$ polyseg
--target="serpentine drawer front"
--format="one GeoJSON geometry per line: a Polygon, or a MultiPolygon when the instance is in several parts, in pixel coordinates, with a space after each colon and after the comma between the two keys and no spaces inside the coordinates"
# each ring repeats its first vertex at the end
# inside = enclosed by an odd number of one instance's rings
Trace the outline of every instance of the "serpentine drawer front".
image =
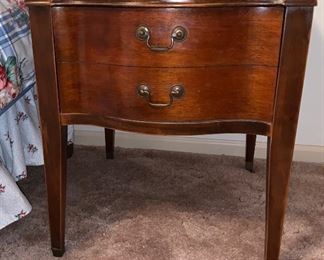
{"type": "Polygon", "coordinates": [[[274,260],[279,258],[280,246],[290,173],[311,28],[313,9],[317,0],[128,0],[26,0],[30,13],[43,138],[52,250],[55,256],[62,256],[65,249],[65,195],[67,126],[71,124],[90,124],[105,127],[107,159],[113,157],[114,129],[143,133],[169,135],[185,135],[226,133],[246,133],[246,169],[252,172],[256,135],[263,135],[268,137],[266,198],[265,259],[274,260]]]}
{"type": "Polygon", "coordinates": [[[61,8],[54,8],[53,17],[60,93],[61,111],[65,113],[86,113],[130,120],[161,122],[190,121],[201,121],[223,119],[231,120],[236,119],[255,120],[271,122],[283,18],[283,9],[279,7],[268,8],[256,7],[195,9],[119,8],[61,8]],[[181,85],[183,92],[181,96],[173,96],[170,92],[173,85],[181,85]],[[142,84],[149,90],[140,96],[138,89],[142,84]]]}
{"type": "Polygon", "coordinates": [[[90,63],[58,63],[58,72],[61,108],[62,113],[81,113],[107,116],[129,120],[163,122],[190,121],[202,121],[220,119],[236,119],[255,120],[271,122],[277,72],[276,68],[261,66],[223,66],[191,68],[160,68],[124,67],[90,63]],[[170,98],[170,89],[177,84],[183,88],[183,95],[170,98]],[[138,88],[143,84],[149,88],[149,96],[140,95],[138,88]]]}
{"type": "Polygon", "coordinates": [[[284,9],[278,7],[268,8],[259,7],[184,9],[137,8],[60,8],[53,9],[53,18],[56,47],[56,57],[59,62],[78,61],[89,63],[94,63],[133,66],[176,67],[208,66],[215,65],[255,65],[278,66],[279,50],[284,9]],[[179,41],[175,40],[171,46],[173,30],[181,26],[185,32],[184,38],[179,41]],[[144,26],[148,31],[148,45],[146,37],[140,38],[137,34],[144,26]],[[152,47],[159,47],[163,49],[157,49],[152,47]]]}

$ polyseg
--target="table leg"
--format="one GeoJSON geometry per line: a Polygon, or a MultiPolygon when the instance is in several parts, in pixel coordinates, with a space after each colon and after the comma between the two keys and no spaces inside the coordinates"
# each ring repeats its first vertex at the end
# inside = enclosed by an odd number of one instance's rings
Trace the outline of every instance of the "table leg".
{"type": "Polygon", "coordinates": [[[106,153],[106,158],[109,159],[113,159],[114,157],[114,152],[115,134],[115,130],[111,129],[105,128],[105,135],[106,153]]]}
{"type": "Polygon", "coordinates": [[[67,158],[69,159],[73,156],[74,150],[74,144],[73,143],[69,143],[68,145],[67,143],[67,158]]]}
{"type": "Polygon", "coordinates": [[[313,9],[310,7],[289,7],[285,9],[285,16],[284,29],[286,32],[282,40],[282,46],[279,67],[276,97],[271,136],[268,139],[267,178],[266,217],[265,259],[270,260],[275,260],[279,258],[281,239],[283,227],[284,217],[287,200],[288,186],[294,147],[301,98],[302,92],[309,40],[313,9]],[[295,43],[298,38],[298,44],[295,43]]]}
{"type": "Polygon", "coordinates": [[[60,256],[64,255],[65,211],[66,177],[67,147],[67,126],[61,126],[59,97],[54,52],[54,45],[51,15],[51,8],[47,5],[40,6],[32,6],[29,8],[30,14],[30,22],[32,29],[32,35],[37,84],[37,88],[39,99],[39,103],[41,123],[41,129],[43,142],[46,180],[48,201],[49,221],[52,252],[54,256],[60,256]]]}
{"type": "Polygon", "coordinates": [[[245,167],[247,171],[253,172],[254,157],[256,141],[256,135],[248,134],[246,136],[246,144],[245,161],[245,167]]]}
{"type": "Polygon", "coordinates": [[[293,143],[290,145],[282,145],[282,140],[278,139],[273,139],[269,137],[268,140],[267,174],[266,193],[266,229],[265,252],[265,259],[270,260],[274,260],[279,258],[280,247],[283,227],[286,206],[287,204],[288,188],[292,159],[293,143]]]}
{"type": "Polygon", "coordinates": [[[44,143],[48,143],[44,149],[45,153],[44,154],[46,163],[45,167],[48,198],[48,204],[49,216],[51,239],[51,246],[53,255],[59,257],[63,255],[65,250],[64,242],[65,224],[65,215],[66,193],[66,182],[67,140],[67,126],[62,126],[60,130],[56,131],[56,135],[51,135],[51,142],[49,143],[45,141],[44,143]],[[48,163],[50,160],[52,163],[48,163]]]}

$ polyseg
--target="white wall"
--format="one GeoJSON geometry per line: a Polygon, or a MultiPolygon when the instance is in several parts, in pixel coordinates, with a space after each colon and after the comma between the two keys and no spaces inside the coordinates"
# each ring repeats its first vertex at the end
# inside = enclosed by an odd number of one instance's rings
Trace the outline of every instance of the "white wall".
{"type": "Polygon", "coordinates": [[[296,143],[300,144],[315,145],[319,145],[324,146],[324,1],[319,0],[319,4],[315,9],[310,47],[305,82],[298,129],[296,143]]]}
{"type": "MultiPolygon", "coordinates": [[[[317,153],[317,158],[312,161],[324,161],[324,1],[320,0],[318,5],[315,9],[311,39],[305,82],[297,135],[296,144],[302,150],[308,149],[302,147],[314,146],[317,153]]],[[[217,150],[221,153],[226,153],[238,155],[229,148],[224,150],[224,146],[214,148],[206,147],[206,150],[198,145],[199,142],[203,144],[215,144],[215,146],[220,143],[224,144],[229,143],[234,144],[239,142],[242,149],[238,152],[241,156],[243,149],[242,143],[244,140],[244,135],[215,135],[178,138],[164,137],[158,137],[138,138],[138,135],[120,133],[124,141],[118,141],[118,134],[117,137],[117,145],[134,147],[135,146],[158,149],[180,150],[182,151],[188,149],[191,151],[213,153],[217,150]],[[131,144],[133,136],[138,141],[133,143],[133,145],[127,145],[126,138],[131,144]],[[192,146],[183,145],[181,149],[181,142],[191,143],[192,146]],[[169,141],[174,140],[174,142],[169,141]]],[[[86,126],[78,126],[76,134],[76,142],[80,144],[95,144],[93,145],[103,144],[103,139],[97,140],[91,139],[91,133],[98,136],[98,131],[102,136],[102,130],[98,128],[86,126]],[[89,140],[84,140],[85,137],[89,140]]],[[[258,137],[259,146],[264,147],[265,138],[258,137]]],[[[315,154],[310,154],[305,161],[311,161],[315,154]]],[[[303,160],[302,156],[297,159],[303,160]]],[[[261,154],[265,153],[263,148],[261,154]]],[[[263,155],[258,156],[263,157],[263,155]]]]}

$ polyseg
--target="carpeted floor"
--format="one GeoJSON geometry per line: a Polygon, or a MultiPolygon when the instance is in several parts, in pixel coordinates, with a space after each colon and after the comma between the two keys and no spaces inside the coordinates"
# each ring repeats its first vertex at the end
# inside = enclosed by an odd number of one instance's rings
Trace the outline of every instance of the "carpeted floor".
{"type": "MultiPolygon", "coordinates": [[[[262,259],[264,239],[265,173],[265,160],[256,160],[256,173],[250,173],[244,170],[244,159],[236,157],[204,155],[133,149],[117,149],[115,160],[106,160],[103,148],[94,148],[78,147],[68,166],[67,220],[66,237],[67,250],[63,259],[157,260],[262,259]]],[[[294,163],[290,190],[289,203],[282,246],[281,259],[309,259],[320,260],[324,258],[324,165],[294,163]]],[[[21,259],[25,260],[52,259],[50,250],[47,214],[47,206],[42,168],[30,167],[28,179],[19,184],[33,205],[32,213],[24,219],[0,231],[0,259],[21,259]]]]}

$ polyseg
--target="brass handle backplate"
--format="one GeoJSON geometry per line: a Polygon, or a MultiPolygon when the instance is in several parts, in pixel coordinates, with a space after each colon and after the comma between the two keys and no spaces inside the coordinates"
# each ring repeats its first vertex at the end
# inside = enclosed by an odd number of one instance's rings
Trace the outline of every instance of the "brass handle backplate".
{"type": "Polygon", "coordinates": [[[151,92],[150,87],[144,84],[142,84],[137,87],[137,93],[141,96],[145,98],[148,102],[148,103],[151,107],[160,108],[168,107],[172,105],[174,100],[174,98],[179,98],[183,97],[184,93],[184,87],[180,85],[176,85],[172,86],[170,90],[169,97],[170,99],[168,103],[156,103],[152,101],[152,96],[151,92]]]}
{"type": "Polygon", "coordinates": [[[136,31],[136,36],[139,40],[144,41],[146,41],[146,44],[149,49],[156,52],[164,52],[168,51],[173,48],[174,44],[174,42],[179,42],[184,41],[187,35],[187,31],[184,27],[178,26],[174,28],[171,34],[171,40],[170,45],[166,47],[156,46],[155,46],[150,43],[150,39],[151,35],[149,28],[145,26],[139,26],[136,31]]]}

